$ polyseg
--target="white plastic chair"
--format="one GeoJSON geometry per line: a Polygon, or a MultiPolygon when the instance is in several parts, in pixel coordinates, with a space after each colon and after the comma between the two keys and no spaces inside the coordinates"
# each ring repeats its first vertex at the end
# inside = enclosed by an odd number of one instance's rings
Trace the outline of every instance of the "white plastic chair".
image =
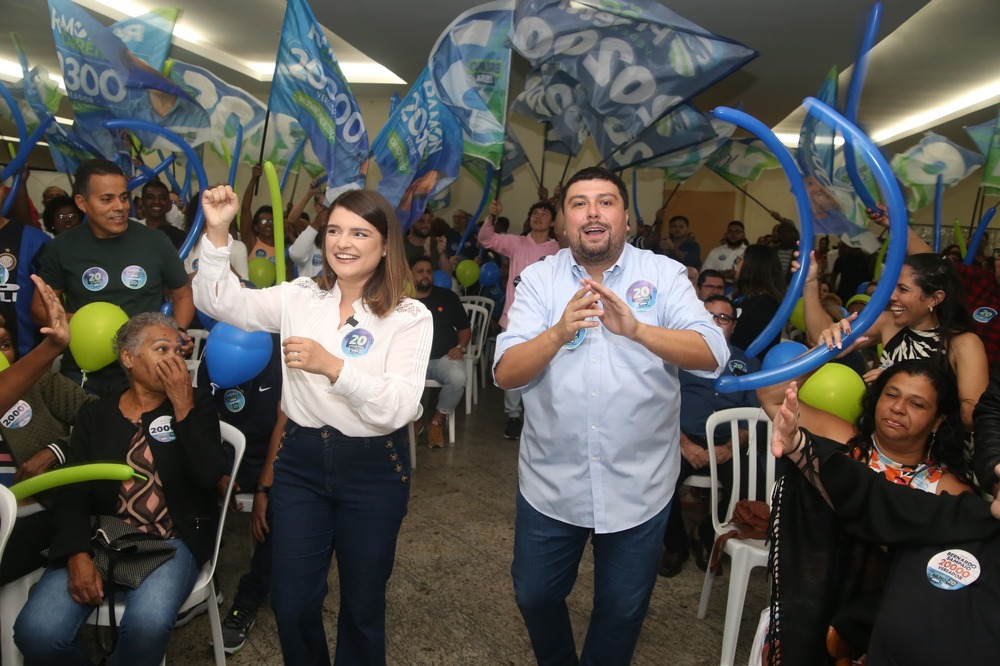
{"type": "MultiPolygon", "coordinates": [[[[221,504],[220,517],[212,556],[203,566],[189,596],[179,610],[179,614],[202,602],[206,603],[211,631],[216,666],[224,666],[226,662],[219,612],[213,578],[217,562],[225,520],[236,474],[245,450],[245,438],[242,432],[230,424],[220,422],[222,441],[234,448],[234,460],[226,493],[221,504]]],[[[107,627],[110,623],[108,604],[103,604],[88,618],[87,623],[107,627]]],[[[116,622],[120,623],[126,605],[116,603],[116,622]]]]}
{"type": "MultiPolygon", "coordinates": [[[[0,589],[0,633],[2,637],[0,644],[0,658],[5,666],[18,666],[23,663],[23,658],[13,642],[13,625],[27,597],[28,590],[41,577],[42,568],[35,572],[9,584],[0,589]]],[[[7,487],[0,485],[0,559],[2,559],[4,549],[14,527],[17,509],[17,501],[7,487]]]]}
{"type": "Polygon", "coordinates": [[[192,340],[194,345],[190,359],[198,361],[202,360],[205,350],[205,343],[209,335],[209,331],[204,329],[188,329],[187,334],[192,340]]]}
{"type": "MultiPolygon", "coordinates": [[[[756,498],[759,479],[758,456],[765,456],[765,477],[762,481],[767,503],[770,507],[774,480],[775,459],[770,452],[771,421],[761,408],[731,408],[713,413],[706,422],[706,434],[710,463],[711,512],[714,530],[717,537],[730,531],[719,519],[717,509],[719,497],[717,462],[714,449],[715,431],[718,426],[730,424],[730,440],[733,444],[731,496],[724,523],[731,521],[735,506],[740,497],[756,498]],[[749,431],[747,483],[746,493],[741,487],[741,468],[743,461],[738,444],[740,425],[749,431]],[[757,427],[759,422],[767,423],[767,440],[759,442],[757,427]]],[[[728,539],[723,550],[731,559],[730,581],[720,663],[721,666],[733,666],[747,585],[751,568],[767,566],[768,548],[764,539],[728,539]]],[[[697,617],[701,620],[705,618],[715,576],[710,567],[705,576],[697,617]]]]}
{"type": "MultiPolygon", "coordinates": [[[[486,383],[486,379],[490,365],[492,362],[492,354],[490,350],[490,341],[495,342],[495,337],[491,338],[487,332],[484,339],[484,343],[479,357],[478,368],[478,372],[480,376],[480,387],[485,389],[486,383]]],[[[461,302],[481,306],[487,308],[487,329],[495,307],[495,302],[491,298],[483,296],[461,296],[461,302]]]]}
{"type": "MultiPolygon", "coordinates": [[[[416,469],[416,434],[413,422],[407,425],[410,450],[410,465],[411,469],[416,469]]],[[[448,430],[448,445],[454,445],[456,440],[455,427],[455,421],[456,415],[453,413],[444,415],[448,430]]],[[[425,379],[425,388],[442,388],[442,384],[434,380],[425,379]]]]}
{"type": "Polygon", "coordinates": [[[471,413],[473,403],[478,404],[478,384],[475,380],[475,373],[479,366],[482,355],[489,326],[490,311],[485,307],[471,303],[463,304],[470,321],[472,336],[465,356],[467,371],[467,378],[465,395],[466,415],[471,413]]]}

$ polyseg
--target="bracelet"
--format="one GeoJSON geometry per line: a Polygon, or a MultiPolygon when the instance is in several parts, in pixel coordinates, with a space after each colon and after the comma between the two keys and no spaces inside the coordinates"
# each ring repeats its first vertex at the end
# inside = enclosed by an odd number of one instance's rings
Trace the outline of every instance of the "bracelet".
{"type": "Polygon", "coordinates": [[[806,438],[801,428],[797,430],[797,434],[799,439],[799,443],[788,455],[796,454],[802,451],[805,446],[805,442],[806,438]]]}
{"type": "Polygon", "coordinates": [[[258,482],[255,488],[254,494],[261,493],[268,495],[271,488],[271,486],[267,486],[258,482]]]}

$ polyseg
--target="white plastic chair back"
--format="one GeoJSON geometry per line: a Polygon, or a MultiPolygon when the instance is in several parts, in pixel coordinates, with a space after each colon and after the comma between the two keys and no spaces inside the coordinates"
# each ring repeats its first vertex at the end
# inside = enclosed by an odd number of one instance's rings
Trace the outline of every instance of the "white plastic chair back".
{"type": "Polygon", "coordinates": [[[205,342],[209,336],[209,331],[204,329],[188,329],[187,334],[192,340],[194,345],[190,359],[198,361],[202,360],[205,350],[205,342]]]}
{"type": "Polygon", "coordinates": [[[496,303],[491,298],[484,296],[463,296],[459,299],[465,304],[477,305],[483,307],[487,310],[487,318],[491,318],[496,303]]]}
{"type": "Polygon", "coordinates": [[[717,534],[725,531],[722,526],[731,520],[735,506],[740,497],[757,498],[758,487],[762,486],[765,492],[765,500],[770,507],[775,473],[775,459],[770,452],[771,420],[761,408],[731,408],[712,413],[706,423],[706,437],[710,462],[710,471],[712,495],[712,507],[718,506],[719,499],[717,461],[715,455],[715,433],[718,426],[729,424],[729,441],[733,442],[732,468],[733,472],[730,501],[725,516],[725,520],[720,522],[717,511],[712,511],[713,525],[717,534]],[[748,481],[746,491],[741,487],[743,458],[738,454],[742,447],[738,446],[740,428],[748,430],[749,435],[746,464],[749,468],[746,475],[748,481]],[[766,424],[767,438],[762,442],[758,436],[758,425],[761,421],[766,424]],[[760,478],[760,456],[765,458],[764,465],[765,469],[764,478],[760,478]]]}

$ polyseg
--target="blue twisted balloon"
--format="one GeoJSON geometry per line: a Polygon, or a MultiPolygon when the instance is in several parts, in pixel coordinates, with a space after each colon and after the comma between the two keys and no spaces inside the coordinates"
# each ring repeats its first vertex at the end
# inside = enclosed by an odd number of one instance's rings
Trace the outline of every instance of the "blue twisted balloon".
{"type": "Polygon", "coordinates": [[[975,255],[990,222],[996,213],[996,206],[992,206],[985,213],[981,219],[969,243],[964,259],[964,265],[971,265],[975,259],[975,255]]]}
{"type": "MultiPolygon", "coordinates": [[[[797,164],[789,152],[769,128],[758,120],[742,111],[725,107],[718,107],[712,112],[714,116],[748,130],[759,138],[777,158],[789,181],[792,193],[796,201],[801,230],[800,248],[812,248],[814,244],[813,220],[807,191],[797,164]]],[[[808,252],[801,252],[799,259],[802,268],[794,274],[782,303],[772,319],[745,351],[748,356],[756,356],[778,335],[790,316],[803,290],[808,271],[810,258],[808,252]]]]}
{"type": "Polygon", "coordinates": [[[287,180],[287,179],[292,170],[294,164],[301,155],[305,147],[306,139],[303,139],[295,148],[287,163],[280,180],[279,189],[283,194],[287,180]]]}
{"type": "MultiPolygon", "coordinates": [[[[878,29],[882,10],[880,2],[876,2],[871,9],[866,30],[863,37],[851,79],[845,111],[846,118],[851,124],[856,126],[861,95],[868,64],[868,54],[874,44],[878,29]]],[[[876,203],[859,173],[857,167],[853,142],[850,137],[845,134],[844,155],[848,176],[857,195],[868,209],[876,210],[876,203]]]]}
{"type": "MultiPolygon", "coordinates": [[[[824,122],[835,127],[855,143],[869,167],[886,202],[889,221],[890,239],[882,279],[872,295],[868,305],[853,324],[851,333],[842,339],[845,348],[864,335],[886,307],[905,259],[908,224],[904,200],[896,179],[884,157],[864,133],[827,105],[811,97],[803,101],[806,110],[824,122]]],[[[738,376],[726,376],[716,379],[715,388],[721,392],[734,392],[754,389],[790,381],[819,367],[828,360],[841,353],[840,349],[830,349],[822,345],[780,368],[738,376]]],[[[806,198],[799,201],[800,194],[796,193],[797,204],[809,206],[806,198]]]]}
{"type": "Polygon", "coordinates": [[[943,183],[943,177],[940,173],[936,179],[934,208],[933,210],[934,218],[933,235],[934,233],[933,250],[936,253],[940,253],[941,249],[942,211],[942,198],[944,186],[943,183]]]}
{"type": "Polygon", "coordinates": [[[489,199],[494,171],[493,165],[487,162],[484,188],[482,198],[470,223],[466,227],[465,231],[457,247],[457,253],[460,253],[472,232],[479,218],[489,199]]]}
{"type": "Polygon", "coordinates": [[[151,168],[142,163],[139,168],[142,173],[130,179],[127,186],[130,191],[156,178],[172,164],[176,158],[175,154],[171,154],[164,159],[156,167],[151,168]]]}
{"type": "MultiPolygon", "coordinates": [[[[159,134],[179,148],[185,153],[188,161],[188,169],[193,168],[198,179],[201,192],[208,190],[209,184],[204,168],[195,151],[182,137],[171,131],[148,121],[121,119],[111,119],[103,122],[103,126],[108,129],[123,129],[144,131],[159,134]]],[[[204,209],[200,206],[187,236],[178,253],[182,260],[187,257],[196,241],[200,237],[204,221],[204,209]]]]}

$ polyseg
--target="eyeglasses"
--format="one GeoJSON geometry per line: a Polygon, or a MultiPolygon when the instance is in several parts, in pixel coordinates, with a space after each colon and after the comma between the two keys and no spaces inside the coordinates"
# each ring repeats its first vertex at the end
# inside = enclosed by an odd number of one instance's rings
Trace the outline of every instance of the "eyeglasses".
{"type": "Polygon", "coordinates": [[[727,325],[736,321],[736,317],[731,316],[726,314],[722,314],[710,313],[711,317],[720,325],[727,325]]]}

